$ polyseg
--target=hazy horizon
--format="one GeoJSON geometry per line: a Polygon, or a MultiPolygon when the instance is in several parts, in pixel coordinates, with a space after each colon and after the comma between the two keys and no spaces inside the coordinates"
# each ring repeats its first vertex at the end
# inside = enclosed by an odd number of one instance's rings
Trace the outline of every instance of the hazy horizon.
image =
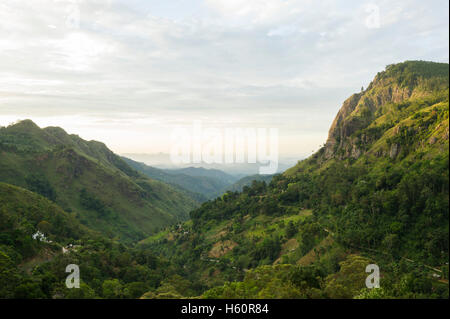
{"type": "Polygon", "coordinates": [[[19,119],[31,119],[40,126],[58,126],[85,139],[102,141],[116,153],[170,153],[170,132],[177,126],[190,126],[195,121],[201,121],[205,127],[228,128],[278,128],[280,137],[279,144],[280,157],[305,158],[325,142],[331,122],[345,99],[369,84],[375,75],[389,64],[411,60],[426,60],[448,63],[448,1],[349,1],[344,3],[289,0],[233,0],[151,1],[41,0],[30,2],[7,0],[0,3],[0,125],[5,126],[19,119]]]}

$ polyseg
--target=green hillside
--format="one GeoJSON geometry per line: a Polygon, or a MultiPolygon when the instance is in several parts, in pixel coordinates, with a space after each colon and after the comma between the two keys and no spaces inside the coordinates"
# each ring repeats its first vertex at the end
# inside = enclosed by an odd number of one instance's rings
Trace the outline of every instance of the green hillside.
{"type": "MultiPolygon", "coordinates": [[[[319,151],[279,176],[241,179],[242,189],[231,190],[198,206],[195,193],[150,178],[144,175],[146,167],[135,169],[98,142],[87,142],[58,128],[38,128],[31,120],[0,128],[0,298],[341,298],[448,298],[449,222],[449,95],[448,64],[416,61],[391,65],[378,74],[366,90],[353,95],[345,101],[331,126],[327,141],[319,151]],[[65,267],[69,264],[80,265],[82,280],[80,289],[67,289],[65,267]],[[381,272],[381,289],[366,289],[366,267],[369,263],[378,265],[381,272]]],[[[188,170],[186,175],[218,173],[188,170]]]]}
{"type": "MultiPolygon", "coordinates": [[[[138,298],[150,289],[157,289],[164,278],[177,278],[178,268],[147,251],[138,251],[106,238],[99,233],[91,231],[79,223],[73,213],[67,213],[55,204],[42,196],[21,188],[0,182],[0,299],[9,298],[138,298]],[[67,274],[65,270],[68,264],[75,264],[80,266],[81,282],[79,289],[68,289],[65,285],[67,274]],[[45,237],[33,239],[32,235],[41,232],[45,237]]],[[[189,294],[188,290],[184,290],[183,294],[189,294]]]]}
{"type": "Polygon", "coordinates": [[[318,152],[281,175],[275,176],[269,184],[257,181],[240,193],[231,191],[191,212],[191,221],[169,229],[142,242],[142,246],[159,252],[176,264],[185,266],[190,282],[200,282],[204,288],[197,290],[198,294],[208,298],[448,298],[449,224],[449,97],[448,64],[417,61],[388,66],[385,71],[379,73],[365,91],[355,94],[345,101],[330,129],[328,141],[318,152]],[[379,265],[383,276],[381,289],[365,289],[365,266],[371,263],[379,265]]]}
{"type": "Polygon", "coordinates": [[[34,255],[39,249],[40,245],[39,241],[32,239],[32,235],[39,231],[43,232],[48,240],[61,244],[67,244],[88,235],[94,237],[95,233],[89,230],[78,222],[74,215],[66,212],[49,200],[37,194],[15,186],[3,183],[0,183],[0,208],[1,220],[0,229],[1,237],[0,239],[3,251],[16,251],[11,255],[15,261],[20,263],[27,258],[34,255]]]}
{"type": "Polygon", "coordinates": [[[175,169],[160,169],[149,166],[143,163],[134,161],[125,157],[121,158],[133,168],[149,177],[169,184],[187,192],[193,198],[201,202],[219,197],[228,191],[237,192],[241,192],[245,186],[250,186],[253,180],[269,182],[274,175],[262,175],[258,174],[242,177],[236,181],[236,177],[230,175],[215,169],[193,168],[175,169]]]}
{"type": "Polygon", "coordinates": [[[29,120],[25,120],[13,125],[0,128],[0,181],[19,186],[40,194],[55,202],[65,210],[72,213],[84,224],[93,229],[100,231],[109,237],[127,240],[137,240],[156,231],[169,224],[187,219],[189,211],[196,206],[197,202],[185,193],[158,181],[150,179],[132,168],[100,142],[83,140],[75,135],[69,135],[60,128],[50,127],[42,129],[29,120]]]}
{"type": "Polygon", "coordinates": [[[252,182],[256,180],[257,181],[263,181],[267,183],[270,183],[274,175],[265,175],[257,174],[255,175],[251,175],[243,177],[231,185],[228,186],[222,189],[220,193],[217,194],[219,195],[223,195],[221,194],[228,192],[226,191],[237,192],[242,192],[245,186],[251,186],[252,182]]]}
{"type": "Polygon", "coordinates": [[[48,261],[61,252],[63,246],[76,242],[87,236],[95,238],[95,234],[79,223],[72,215],[65,212],[51,201],[39,195],[18,187],[0,182],[0,294],[1,298],[14,297],[25,287],[20,288],[24,275],[19,269],[25,270],[40,262],[48,261]],[[33,239],[33,235],[39,231],[45,236],[45,240],[33,239]]]}
{"type": "Polygon", "coordinates": [[[216,169],[208,169],[201,167],[186,167],[188,168],[174,169],[165,171],[169,173],[184,174],[189,176],[213,178],[219,181],[224,185],[233,183],[239,179],[232,175],[228,174],[223,171],[216,169]]]}
{"type": "Polygon", "coordinates": [[[191,197],[201,202],[215,197],[226,186],[230,185],[232,178],[230,175],[224,173],[219,175],[216,170],[193,169],[183,169],[165,170],[152,167],[140,162],[137,162],[127,158],[123,157],[123,160],[132,167],[143,174],[153,179],[158,180],[176,187],[180,188],[189,193],[191,197]],[[208,176],[205,171],[214,171],[208,176]],[[192,172],[195,170],[196,173],[192,172]]]}

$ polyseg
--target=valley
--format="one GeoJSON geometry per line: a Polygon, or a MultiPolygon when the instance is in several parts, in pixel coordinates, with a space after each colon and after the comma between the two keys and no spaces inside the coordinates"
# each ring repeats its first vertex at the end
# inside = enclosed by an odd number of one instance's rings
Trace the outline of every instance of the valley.
{"type": "Polygon", "coordinates": [[[158,168],[114,154],[104,143],[84,140],[57,127],[40,128],[29,119],[0,129],[0,298],[140,298],[147,299],[198,298],[258,299],[263,298],[448,298],[449,224],[449,64],[420,61],[408,61],[388,66],[376,75],[368,87],[345,100],[330,128],[327,141],[317,152],[280,174],[237,176],[219,170],[191,167],[175,169],[158,168]],[[81,265],[81,289],[67,289],[64,284],[66,264],[81,265]],[[382,274],[382,288],[369,290],[365,285],[368,264],[378,264],[382,274]],[[37,232],[45,234],[46,241],[32,238],[37,232]],[[77,248],[64,253],[66,246],[77,248]]]}

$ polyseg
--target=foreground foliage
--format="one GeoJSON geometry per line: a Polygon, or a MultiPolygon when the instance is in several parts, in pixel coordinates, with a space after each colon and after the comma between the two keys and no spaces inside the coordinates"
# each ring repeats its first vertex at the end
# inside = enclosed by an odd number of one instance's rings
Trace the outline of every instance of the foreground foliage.
{"type": "MultiPolygon", "coordinates": [[[[173,224],[134,245],[135,241],[144,236],[126,236],[136,240],[120,241],[104,237],[107,227],[93,227],[84,221],[89,211],[97,217],[90,222],[98,221],[127,233],[130,229],[114,215],[114,206],[108,205],[89,187],[78,188],[76,202],[72,209],[62,209],[64,194],[51,177],[48,181],[37,171],[32,176],[20,174],[18,179],[25,189],[0,182],[0,296],[6,298],[166,298],[448,298],[449,223],[449,135],[448,64],[425,62],[408,62],[389,66],[386,71],[379,73],[368,88],[346,100],[332,125],[327,143],[315,154],[284,173],[273,177],[269,183],[260,180],[242,188],[242,192],[230,191],[192,211],[190,220],[173,224]],[[72,263],[80,265],[82,282],[81,289],[65,289],[65,266],[72,263]],[[381,289],[368,289],[365,284],[367,264],[377,264],[381,272],[381,289]],[[38,230],[46,236],[44,241],[31,238],[38,230]]],[[[15,141],[9,131],[0,140],[2,149],[8,156],[1,161],[10,168],[20,154],[41,141],[15,141]]],[[[138,174],[127,182],[136,184],[146,191],[144,196],[159,196],[143,177],[122,162],[113,165],[128,176],[138,174]]],[[[77,166],[65,161],[62,171],[77,174],[77,166]]],[[[101,163],[112,171],[111,162],[96,156],[101,163]]],[[[2,171],[5,179],[14,180],[14,176],[2,171]]],[[[126,192],[132,200],[136,194],[126,192]]]]}

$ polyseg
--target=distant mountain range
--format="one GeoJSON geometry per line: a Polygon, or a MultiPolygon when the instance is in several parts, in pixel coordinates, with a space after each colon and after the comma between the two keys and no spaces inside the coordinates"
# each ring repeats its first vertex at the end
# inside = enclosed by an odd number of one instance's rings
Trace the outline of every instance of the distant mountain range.
{"type": "MultiPolygon", "coordinates": [[[[136,153],[121,154],[127,158],[140,162],[155,168],[175,170],[185,168],[202,168],[210,170],[219,170],[231,175],[241,178],[246,176],[259,174],[259,168],[261,164],[257,163],[243,163],[221,164],[211,164],[201,163],[197,164],[193,163],[187,164],[173,164],[169,154],[161,153],[154,154],[136,153]]],[[[278,172],[281,173],[296,164],[300,158],[283,157],[279,159],[278,168],[278,172]]]]}
{"type": "Polygon", "coordinates": [[[146,165],[146,164],[134,161],[128,158],[122,157],[124,161],[137,170],[149,177],[176,186],[193,193],[195,199],[202,201],[215,197],[221,190],[230,185],[238,179],[235,177],[218,170],[210,170],[202,168],[188,168],[169,170],[171,169],[160,169],[146,165]]]}
{"type": "Polygon", "coordinates": [[[240,179],[234,183],[222,189],[221,193],[225,193],[226,191],[237,192],[242,192],[244,187],[247,186],[251,186],[254,181],[260,181],[258,182],[264,181],[268,185],[274,176],[275,175],[267,175],[255,174],[257,175],[252,175],[244,177],[240,179]]]}
{"type": "Polygon", "coordinates": [[[71,212],[84,224],[109,236],[125,240],[136,240],[174,222],[187,219],[189,211],[198,205],[198,201],[190,193],[147,177],[134,169],[118,156],[112,152],[102,143],[94,141],[86,141],[75,135],[69,135],[62,128],[54,127],[40,128],[30,120],[26,120],[0,129],[0,181],[30,190],[48,198],[67,212],[71,212]]]}
{"type": "Polygon", "coordinates": [[[449,64],[418,61],[389,65],[377,75],[367,88],[345,100],[330,128],[326,144],[313,155],[280,174],[273,176],[252,175],[241,178],[219,170],[194,167],[171,169],[155,168],[114,154],[103,143],[84,140],[57,127],[40,128],[29,119],[0,129],[0,298],[224,298],[228,299],[295,298],[448,298],[449,220],[449,64]],[[67,264],[80,264],[82,276],[80,289],[67,289],[64,284],[67,264]],[[381,288],[367,289],[367,265],[378,265],[381,271],[381,288]]]}
{"type": "MultiPolygon", "coordinates": [[[[206,287],[201,294],[202,298],[358,298],[448,298],[449,222],[449,64],[421,61],[409,61],[387,66],[385,70],[378,73],[368,87],[345,100],[330,128],[327,141],[320,150],[283,173],[272,178],[270,184],[255,182],[240,193],[231,192],[206,203],[190,213],[191,220],[141,241],[142,247],[160,253],[174,264],[182,264],[191,282],[206,287]],[[368,289],[366,285],[367,269],[368,264],[377,264],[382,270],[381,289],[368,289]]],[[[158,298],[158,291],[153,291],[150,297],[158,298]]]]}
{"type": "Polygon", "coordinates": [[[220,196],[227,191],[242,191],[243,186],[250,186],[253,180],[270,182],[272,176],[256,174],[240,178],[237,176],[228,174],[222,171],[215,169],[207,169],[200,167],[190,167],[178,169],[161,169],[149,166],[143,163],[137,162],[125,157],[121,157],[125,162],[135,169],[149,177],[172,185],[175,187],[179,187],[187,192],[191,192],[191,196],[199,201],[203,201],[220,196]]]}

